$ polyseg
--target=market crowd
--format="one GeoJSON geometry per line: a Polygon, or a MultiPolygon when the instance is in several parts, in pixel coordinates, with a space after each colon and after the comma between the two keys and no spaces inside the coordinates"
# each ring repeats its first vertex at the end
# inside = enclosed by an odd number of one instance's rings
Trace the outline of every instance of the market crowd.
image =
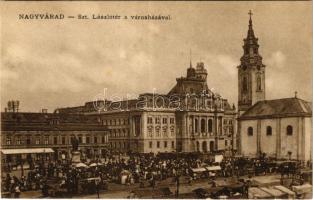
{"type": "MultiPolygon", "coordinates": [[[[140,187],[155,187],[157,181],[161,181],[170,178],[177,181],[177,177],[186,177],[189,183],[196,179],[193,169],[199,168],[206,166],[219,165],[221,169],[216,176],[230,177],[228,176],[240,176],[249,174],[253,176],[279,172],[281,173],[286,172],[287,174],[294,173],[306,164],[297,161],[294,165],[282,166],[275,165],[275,160],[268,158],[251,159],[245,158],[225,158],[219,163],[215,162],[214,157],[205,159],[192,155],[187,155],[178,157],[174,154],[160,155],[147,154],[141,155],[137,155],[131,155],[127,158],[119,156],[111,156],[105,159],[96,159],[92,160],[87,163],[80,163],[80,165],[73,165],[70,160],[64,161],[65,160],[50,161],[46,163],[42,161],[34,164],[34,169],[29,170],[24,176],[17,177],[9,173],[2,177],[2,185],[3,191],[10,193],[11,197],[19,198],[21,192],[31,190],[41,190],[44,197],[50,195],[48,191],[52,189],[57,192],[62,191],[67,194],[91,193],[98,192],[103,189],[108,189],[108,183],[116,183],[130,185],[130,184],[139,183],[140,187]]],[[[306,163],[308,167],[312,163],[306,163]]]]}

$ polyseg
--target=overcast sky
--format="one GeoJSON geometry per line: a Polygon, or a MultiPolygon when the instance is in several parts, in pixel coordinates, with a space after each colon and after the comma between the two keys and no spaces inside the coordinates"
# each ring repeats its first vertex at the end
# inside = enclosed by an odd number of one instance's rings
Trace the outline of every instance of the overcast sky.
{"type": "Polygon", "coordinates": [[[92,100],[106,88],[109,95],[114,94],[124,96],[128,93],[135,94],[150,92],[155,88],[157,93],[166,93],[175,85],[177,77],[185,76],[190,58],[189,53],[191,48],[193,65],[200,60],[204,62],[208,73],[208,86],[237,106],[237,68],[242,52],[243,38],[247,36],[248,24],[248,10],[253,10],[253,26],[256,35],[259,39],[260,53],[266,66],[266,99],[293,97],[294,91],[298,91],[298,97],[311,101],[312,53],[312,6],[310,1],[304,2],[243,2],[87,2],[4,2],[2,7],[1,58],[1,111],[6,106],[8,100],[20,100],[21,111],[32,111],[37,112],[42,108],[47,108],[51,113],[56,107],[77,106],[92,100]],[[89,14],[104,14],[137,15],[153,14],[171,15],[172,20],[168,21],[94,20],[67,19],[63,20],[18,20],[18,13],[47,13],[62,13],[66,15],[89,14]]]}

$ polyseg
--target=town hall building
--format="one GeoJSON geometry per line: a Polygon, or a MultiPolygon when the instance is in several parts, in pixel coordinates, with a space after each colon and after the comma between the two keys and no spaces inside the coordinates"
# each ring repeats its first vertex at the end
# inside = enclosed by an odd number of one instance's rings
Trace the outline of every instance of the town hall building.
{"type": "Polygon", "coordinates": [[[211,91],[207,84],[207,72],[203,62],[199,62],[194,68],[191,63],[187,70],[187,75],[176,79],[176,85],[166,94],[160,94],[148,93],[140,94],[138,98],[116,102],[112,102],[108,100],[97,101],[97,106],[92,106],[92,102],[87,103],[83,106],[56,109],[56,112],[61,113],[82,114],[92,116],[97,116],[102,123],[109,131],[109,147],[112,151],[123,152],[153,153],[164,152],[207,152],[226,151],[231,152],[235,144],[236,117],[237,113],[235,107],[230,105],[227,100],[223,98],[218,94],[211,91]]]}

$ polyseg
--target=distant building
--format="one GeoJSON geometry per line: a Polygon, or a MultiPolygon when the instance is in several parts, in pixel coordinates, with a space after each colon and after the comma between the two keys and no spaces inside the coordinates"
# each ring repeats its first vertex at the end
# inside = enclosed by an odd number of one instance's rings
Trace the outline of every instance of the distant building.
{"type": "Polygon", "coordinates": [[[75,137],[80,141],[79,150],[87,157],[100,157],[105,153],[108,142],[107,126],[100,125],[97,118],[88,117],[81,115],[60,114],[50,113],[25,113],[7,112],[5,113],[1,113],[1,150],[3,154],[2,159],[2,163],[12,162],[13,163],[20,158],[27,159],[25,158],[41,159],[39,150],[46,151],[52,151],[54,152],[44,159],[58,159],[71,156],[72,147],[71,143],[71,139],[75,137]],[[31,154],[32,151],[39,153],[39,154],[31,154]],[[22,151],[26,149],[28,153],[22,151]]]}
{"type": "Polygon", "coordinates": [[[164,152],[192,152],[196,151],[209,152],[232,150],[235,145],[235,128],[236,111],[234,106],[230,106],[228,102],[219,95],[211,91],[207,84],[207,72],[203,63],[199,62],[194,69],[191,63],[187,71],[187,76],[175,79],[178,81],[168,94],[160,94],[148,93],[142,94],[136,99],[113,102],[106,100],[95,102],[89,102],[82,106],[70,108],[59,108],[54,112],[61,113],[74,113],[100,117],[102,124],[109,128],[109,145],[112,151],[127,152],[153,153],[164,152]]]}
{"type": "Polygon", "coordinates": [[[255,36],[252,26],[251,14],[250,17],[247,37],[244,41],[243,49],[245,54],[241,57],[241,63],[238,67],[238,109],[239,113],[238,122],[237,141],[239,153],[245,156],[256,157],[264,153],[269,156],[281,159],[288,159],[309,160],[311,159],[312,111],[311,103],[295,97],[291,98],[269,100],[265,100],[265,66],[262,62],[262,58],[259,54],[258,47],[259,49],[258,40],[255,36]]]}

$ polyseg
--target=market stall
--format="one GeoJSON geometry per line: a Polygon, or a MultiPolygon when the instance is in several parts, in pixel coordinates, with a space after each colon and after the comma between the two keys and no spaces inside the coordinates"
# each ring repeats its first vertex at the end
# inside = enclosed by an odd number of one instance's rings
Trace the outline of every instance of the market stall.
{"type": "Polygon", "coordinates": [[[295,192],[294,192],[287,188],[281,185],[277,185],[279,186],[274,186],[274,188],[279,190],[287,194],[288,194],[288,199],[295,199],[295,192]]]}
{"type": "Polygon", "coordinates": [[[250,187],[248,190],[248,198],[251,199],[272,199],[275,197],[270,194],[257,187],[250,187]]]}
{"type": "Polygon", "coordinates": [[[310,184],[303,184],[305,185],[293,186],[292,185],[292,190],[296,193],[297,197],[298,198],[307,199],[311,199],[312,197],[312,185],[310,184]]]}

